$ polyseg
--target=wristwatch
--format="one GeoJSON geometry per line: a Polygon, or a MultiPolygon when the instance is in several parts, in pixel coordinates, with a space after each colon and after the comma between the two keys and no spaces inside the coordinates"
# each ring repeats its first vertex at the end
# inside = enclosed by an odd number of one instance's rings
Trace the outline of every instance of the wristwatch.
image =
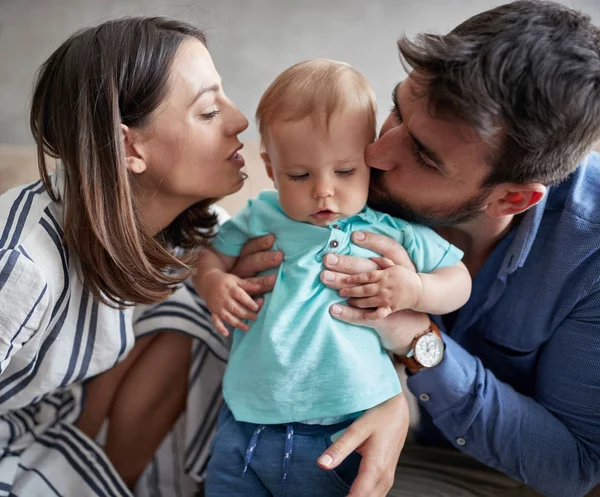
{"type": "Polygon", "coordinates": [[[407,368],[413,374],[425,368],[431,368],[438,365],[443,360],[445,346],[441,333],[436,323],[430,322],[430,327],[423,333],[416,336],[412,342],[410,351],[406,355],[397,357],[407,368]]]}

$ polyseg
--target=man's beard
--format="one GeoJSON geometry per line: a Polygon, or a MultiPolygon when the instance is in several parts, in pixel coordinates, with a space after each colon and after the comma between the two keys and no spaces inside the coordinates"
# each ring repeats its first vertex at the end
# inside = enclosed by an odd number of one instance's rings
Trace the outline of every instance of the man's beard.
{"type": "Polygon", "coordinates": [[[386,213],[394,217],[410,222],[433,227],[442,227],[453,226],[466,223],[481,214],[483,208],[490,193],[491,188],[485,188],[480,192],[457,207],[447,210],[443,210],[428,208],[416,209],[400,199],[392,195],[385,184],[385,179],[383,170],[371,169],[371,182],[368,201],[368,206],[375,210],[386,213]]]}

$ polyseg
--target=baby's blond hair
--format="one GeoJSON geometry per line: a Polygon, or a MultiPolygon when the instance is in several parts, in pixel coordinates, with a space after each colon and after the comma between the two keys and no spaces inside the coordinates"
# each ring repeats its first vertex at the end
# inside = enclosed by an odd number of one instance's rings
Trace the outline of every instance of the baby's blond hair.
{"type": "Polygon", "coordinates": [[[295,121],[310,117],[314,119],[317,126],[322,126],[327,130],[332,116],[336,113],[348,110],[364,111],[366,121],[365,125],[372,129],[372,140],[376,137],[376,100],[374,91],[364,76],[348,64],[328,59],[320,58],[297,63],[279,74],[267,89],[260,100],[256,113],[256,119],[260,134],[263,149],[268,138],[268,126],[277,121],[295,121]]]}

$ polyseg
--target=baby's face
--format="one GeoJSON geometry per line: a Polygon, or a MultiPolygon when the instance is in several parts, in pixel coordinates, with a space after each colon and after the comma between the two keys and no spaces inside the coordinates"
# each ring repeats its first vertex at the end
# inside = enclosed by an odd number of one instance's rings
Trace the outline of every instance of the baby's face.
{"type": "Polygon", "coordinates": [[[267,171],[273,180],[279,193],[282,208],[289,217],[295,220],[325,227],[339,219],[351,216],[361,211],[366,204],[369,188],[370,168],[365,164],[364,153],[366,147],[371,141],[373,131],[369,129],[364,113],[346,112],[330,117],[329,132],[324,130],[309,117],[298,121],[284,122],[277,122],[270,126],[265,161],[267,165],[267,171]]]}

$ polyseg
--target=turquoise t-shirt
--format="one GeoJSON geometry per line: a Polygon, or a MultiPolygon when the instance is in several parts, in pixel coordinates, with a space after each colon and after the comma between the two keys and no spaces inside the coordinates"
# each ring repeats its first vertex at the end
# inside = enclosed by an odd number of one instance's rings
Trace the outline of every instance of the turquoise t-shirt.
{"type": "Polygon", "coordinates": [[[275,235],[274,250],[281,250],[285,257],[279,268],[265,273],[277,272],[277,279],[273,291],[265,296],[264,305],[247,333],[235,329],[231,352],[223,383],[224,397],[236,420],[260,424],[278,424],[342,416],[368,409],[385,401],[401,391],[398,376],[387,353],[382,347],[375,331],[371,328],[348,324],[335,319],[329,314],[329,307],[336,302],[344,303],[338,292],[321,284],[322,259],[326,254],[333,253],[369,258],[380,255],[351,243],[351,233],[360,230],[388,235],[404,246],[419,272],[430,272],[438,268],[455,265],[462,257],[462,252],[428,228],[403,221],[365,207],[362,212],[324,227],[292,220],[282,211],[277,191],[262,192],[241,211],[223,225],[212,246],[218,251],[229,256],[238,256],[244,243],[251,238],[271,233],[275,235]]]}

